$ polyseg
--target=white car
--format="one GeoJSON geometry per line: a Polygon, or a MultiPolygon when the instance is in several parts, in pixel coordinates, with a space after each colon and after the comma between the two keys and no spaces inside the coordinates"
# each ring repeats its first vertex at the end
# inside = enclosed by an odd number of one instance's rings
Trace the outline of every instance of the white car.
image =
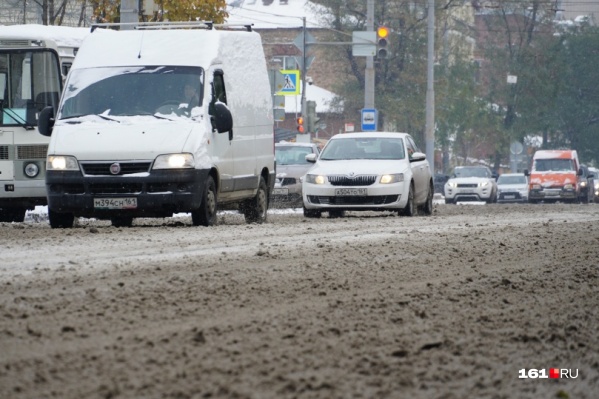
{"type": "Polygon", "coordinates": [[[316,164],[305,176],[302,183],[303,193],[304,217],[320,217],[323,211],[328,212],[330,217],[342,217],[345,211],[387,210],[396,211],[401,215],[412,216],[416,214],[418,206],[427,216],[433,213],[433,182],[428,162],[424,153],[420,152],[411,136],[405,133],[383,132],[360,132],[334,135],[328,142],[317,159],[315,155],[308,155],[307,159],[316,164]]]}
{"type": "Polygon", "coordinates": [[[528,180],[525,174],[521,173],[507,173],[499,176],[497,182],[498,192],[497,201],[498,203],[519,202],[528,202],[528,180]]]}
{"type": "Polygon", "coordinates": [[[459,201],[484,201],[488,203],[492,203],[497,201],[497,183],[490,169],[484,166],[457,166],[444,188],[445,204],[454,204],[459,201]]]}

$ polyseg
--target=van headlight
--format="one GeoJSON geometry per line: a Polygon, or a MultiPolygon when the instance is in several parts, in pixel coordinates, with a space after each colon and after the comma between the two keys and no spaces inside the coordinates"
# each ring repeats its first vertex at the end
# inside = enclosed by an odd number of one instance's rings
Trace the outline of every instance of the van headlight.
{"type": "Polygon", "coordinates": [[[51,155],[47,157],[47,163],[46,168],[47,170],[64,171],[79,171],[79,167],[78,162],[76,158],[72,156],[63,156],[51,155]]]}
{"type": "Polygon", "coordinates": [[[159,155],[156,159],[154,163],[153,169],[173,169],[194,168],[195,165],[193,155],[189,153],[180,153],[178,154],[169,154],[159,155]]]}
{"type": "Polygon", "coordinates": [[[320,185],[325,184],[326,180],[326,176],[321,175],[307,174],[306,177],[306,181],[307,183],[318,184],[320,185]]]}
{"type": "Polygon", "coordinates": [[[403,173],[400,173],[396,174],[386,174],[381,176],[380,181],[381,184],[388,184],[402,182],[404,181],[404,177],[403,173]]]}

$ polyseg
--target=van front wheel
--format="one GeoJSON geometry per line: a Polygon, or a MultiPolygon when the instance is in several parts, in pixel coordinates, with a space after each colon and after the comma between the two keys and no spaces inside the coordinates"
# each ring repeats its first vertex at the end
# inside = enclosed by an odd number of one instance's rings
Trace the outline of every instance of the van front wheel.
{"type": "Polygon", "coordinates": [[[266,183],[263,177],[260,177],[260,183],[255,197],[249,200],[244,201],[241,206],[241,209],[245,217],[246,223],[265,223],[267,218],[268,198],[268,191],[266,183]]]}
{"type": "Polygon", "coordinates": [[[200,207],[198,209],[191,212],[192,220],[192,224],[195,226],[212,226],[216,224],[217,220],[217,198],[216,187],[213,177],[209,176],[206,181],[200,207]]]}

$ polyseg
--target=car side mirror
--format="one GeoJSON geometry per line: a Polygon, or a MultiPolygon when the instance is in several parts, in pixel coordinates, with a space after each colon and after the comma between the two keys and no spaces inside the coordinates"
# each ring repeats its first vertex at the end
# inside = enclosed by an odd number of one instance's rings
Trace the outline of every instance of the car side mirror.
{"type": "Polygon", "coordinates": [[[582,176],[584,173],[582,168],[579,168],[577,174],[578,176],[582,176]]]}
{"type": "Polygon", "coordinates": [[[307,162],[314,163],[316,162],[317,155],[313,153],[305,156],[305,159],[307,162]]]}
{"type": "Polygon", "coordinates": [[[47,106],[42,109],[39,115],[38,120],[38,129],[39,133],[45,136],[50,137],[52,133],[53,127],[55,122],[54,115],[54,108],[51,106],[47,106]]]}
{"type": "Polygon", "coordinates": [[[524,175],[527,176],[531,175],[530,174],[528,169],[525,169],[524,171],[524,175]]]}
{"type": "Polygon", "coordinates": [[[590,173],[588,176],[588,178],[595,178],[595,174],[594,173],[590,173]]]}
{"type": "Polygon", "coordinates": [[[410,162],[421,161],[426,160],[426,156],[424,153],[420,152],[415,152],[411,154],[410,158],[410,162]]]}

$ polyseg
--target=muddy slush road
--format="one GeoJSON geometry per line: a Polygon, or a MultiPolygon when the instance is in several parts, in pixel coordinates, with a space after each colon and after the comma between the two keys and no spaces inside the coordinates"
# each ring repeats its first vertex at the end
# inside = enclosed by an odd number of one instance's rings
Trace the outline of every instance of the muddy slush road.
{"type": "Polygon", "coordinates": [[[342,219],[305,219],[299,211],[270,213],[267,225],[246,225],[241,215],[222,213],[215,228],[192,227],[190,217],[135,220],[133,228],[114,228],[107,222],[81,219],[72,230],[52,230],[46,222],[0,223],[0,398],[278,398],[598,398],[599,383],[599,205],[570,204],[455,206],[440,204],[431,217],[403,217],[377,213],[350,213],[342,219]],[[566,368],[575,378],[520,379],[532,369],[566,368]]]}

